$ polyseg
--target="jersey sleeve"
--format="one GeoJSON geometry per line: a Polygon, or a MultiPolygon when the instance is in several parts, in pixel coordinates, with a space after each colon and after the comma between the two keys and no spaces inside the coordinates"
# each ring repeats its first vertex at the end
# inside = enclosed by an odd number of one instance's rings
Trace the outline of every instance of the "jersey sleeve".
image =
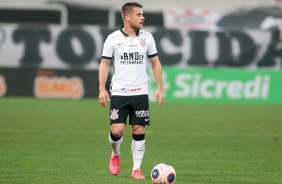
{"type": "Polygon", "coordinates": [[[147,54],[149,58],[152,57],[156,56],[157,54],[156,44],[154,39],[152,35],[150,33],[149,39],[150,37],[149,41],[150,40],[148,47],[148,49],[147,54]]]}
{"type": "Polygon", "coordinates": [[[113,45],[110,43],[112,43],[110,35],[109,35],[106,40],[103,47],[102,58],[111,59],[113,56],[113,45]]]}

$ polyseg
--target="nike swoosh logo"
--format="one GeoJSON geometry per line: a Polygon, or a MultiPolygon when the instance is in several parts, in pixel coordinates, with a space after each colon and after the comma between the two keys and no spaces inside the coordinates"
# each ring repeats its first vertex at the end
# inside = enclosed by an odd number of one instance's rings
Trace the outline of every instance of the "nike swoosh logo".
{"type": "Polygon", "coordinates": [[[149,119],[145,119],[145,121],[149,121],[149,119]]]}

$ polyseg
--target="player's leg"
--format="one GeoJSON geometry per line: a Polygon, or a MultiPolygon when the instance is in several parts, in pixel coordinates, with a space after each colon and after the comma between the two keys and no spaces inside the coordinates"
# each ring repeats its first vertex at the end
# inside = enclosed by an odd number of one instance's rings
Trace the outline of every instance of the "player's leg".
{"type": "Polygon", "coordinates": [[[145,126],[141,125],[133,125],[132,128],[132,133],[133,131],[132,138],[132,143],[131,148],[133,160],[132,178],[141,179],[145,179],[145,178],[141,172],[140,170],[141,166],[145,151],[145,126]]]}
{"type": "Polygon", "coordinates": [[[111,130],[109,134],[109,140],[112,150],[112,155],[120,156],[120,146],[123,140],[123,134],[125,126],[125,123],[116,123],[111,125],[111,130]]]}
{"type": "Polygon", "coordinates": [[[116,175],[119,173],[120,169],[120,146],[123,140],[123,133],[125,125],[124,123],[115,123],[117,124],[112,124],[111,128],[111,132],[109,134],[109,139],[110,145],[112,149],[112,152],[109,165],[109,170],[111,174],[116,175]]]}
{"type": "Polygon", "coordinates": [[[149,125],[149,104],[148,95],[139,95],[141,96],[136,96],[136,97],[132,102],[132,111],[130,108],[130,122],[129,122],[132,126],[132,145],[131,147],[133,159],[133,168],[132,177],[138,179],[145,179],[140,170],[145,151],[145,125],[149,125]]]}
{"type": "Polygon", "coordinates": [[[111,97],[110,114],[111,131],[110,131],[109,135],[109,139],[110,145],[112,149],[111,160],[110,158],[109,169],[111,174],[116,175],[119,173],[120,169],[120,147],[122,143],[123,139],[123,134],[125,127],[126,123],[126,119],[128,115],[128,111],[124,100],[123,97],[111,97]]]}

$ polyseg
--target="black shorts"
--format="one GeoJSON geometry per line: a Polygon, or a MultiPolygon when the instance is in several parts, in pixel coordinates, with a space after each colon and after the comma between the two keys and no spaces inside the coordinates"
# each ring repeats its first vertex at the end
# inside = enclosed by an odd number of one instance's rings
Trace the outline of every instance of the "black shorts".
{"type": "Polygon", "coordinates": [[[125,125],[127,121],[127,117],[129,117],[129,124],[132,125],[149,125],[149,100],[148,95],[138,95],[134,96],[113,96],[111,97],[110,108],[110,124],[119,123],[125,123],[125,125]]]}

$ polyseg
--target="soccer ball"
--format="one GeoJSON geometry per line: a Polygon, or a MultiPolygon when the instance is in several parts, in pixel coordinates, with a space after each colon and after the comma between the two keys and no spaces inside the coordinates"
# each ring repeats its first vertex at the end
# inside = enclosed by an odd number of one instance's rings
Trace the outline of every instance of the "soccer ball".
{"type": "Polygon", "coordinates": [[[162,163],[160,163],[153,168],[151,172],[151,178],[154,184],[173,184],[175,182],[176,178],[176,173],[173,167],[170,165],[162,163]]]}

